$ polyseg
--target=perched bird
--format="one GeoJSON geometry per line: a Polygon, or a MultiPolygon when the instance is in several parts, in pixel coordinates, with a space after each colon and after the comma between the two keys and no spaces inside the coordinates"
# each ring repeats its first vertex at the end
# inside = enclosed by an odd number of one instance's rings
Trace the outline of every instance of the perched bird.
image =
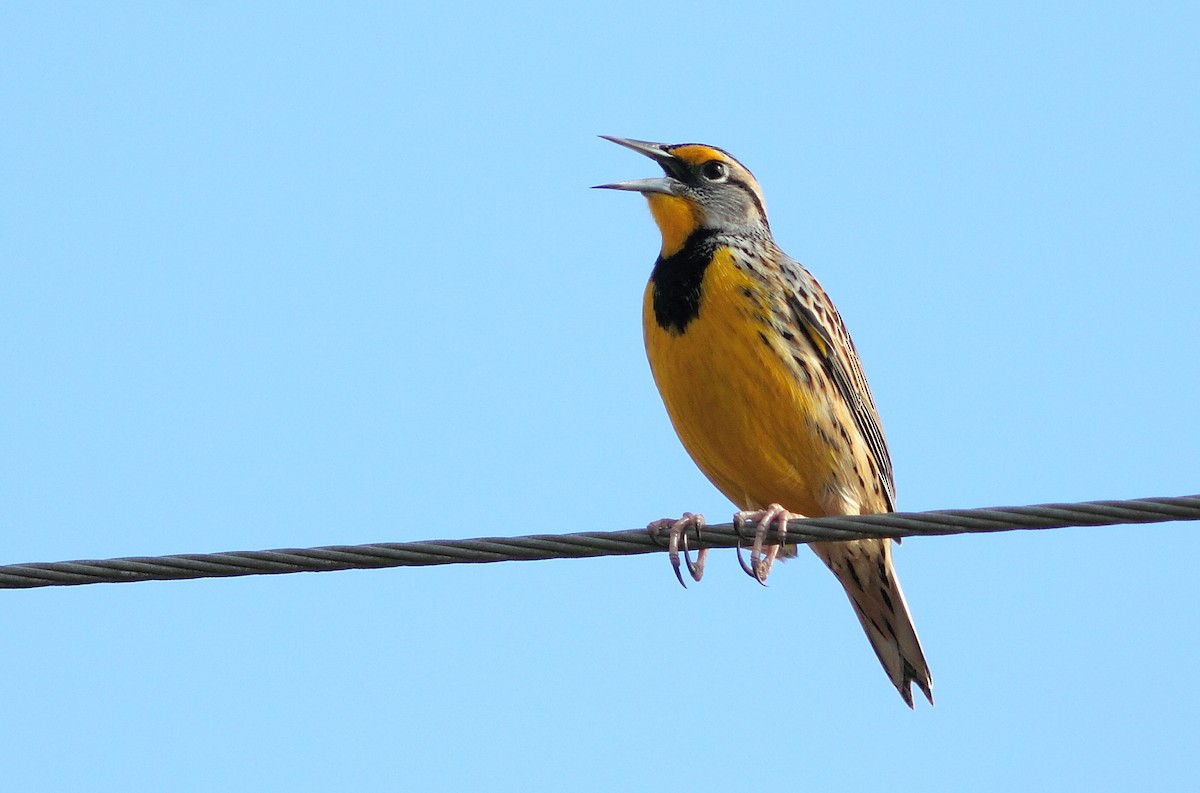
{"type": "MultiPolygon", "coordinates": [[[[854,346],[836,308],[814,277],[774,243],[761,190],[752,173],[722,149],[700,144],[665,144],[605,136],[609,140],[653,159],[665,176],[597,186],[644,194],[663,240],[643,298],[644,343],[653,375],[678,437],[701,470],[739,509],[734,525],[754,524],[756,529],[747,572],[764,583],[776,555],[795,556],[796,545],[763,547],[771,524],[783,538],[790,518],[887,512],[894,509],[893,469],[875,405],[854,346]]],[[[890,539],[810,544],[842,584],[880,662],[906,703],[912,708],[912,682],[932,701],[930,673],[893,567],[890,539]]],[[[694,565],[687,551],[687,531],[699,533],[704,518],[686,512],[682,519],[656,521],[648,527],[653,534],[668,531],[672,562],[681,583],[678,549],[682,538],[689,571],[697,581],[703,572],[704,550],[694,565]]]]}

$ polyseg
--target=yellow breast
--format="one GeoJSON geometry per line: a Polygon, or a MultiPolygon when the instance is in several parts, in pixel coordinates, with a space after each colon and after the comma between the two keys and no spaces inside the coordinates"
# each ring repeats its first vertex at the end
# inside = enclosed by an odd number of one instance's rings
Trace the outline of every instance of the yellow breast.
{"type": "Polygon", "coordinates": [[[811,515],[825,514],[822,507],[837,464],[833,450],[822,441],[816,417],[827,408],[799,368],[786,362],[787,352],[768,320],[769,305],[763,284],[735,266],[733,253],[724,247],[716,252],[701,281],[699,312],[682,330],[666,330],[657,323],[653,302],[654,282],[648,286],[644,300],[643,322],[646,348],[653,375],[677,434],[698,466],[729,499],[742,509],[759,509],[776,502],[793,512],[811,515]]]}

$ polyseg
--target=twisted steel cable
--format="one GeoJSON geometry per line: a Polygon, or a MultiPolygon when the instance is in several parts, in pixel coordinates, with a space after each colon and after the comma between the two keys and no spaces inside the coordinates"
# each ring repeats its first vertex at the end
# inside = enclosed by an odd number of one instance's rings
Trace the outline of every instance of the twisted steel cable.
{"type": "MultiPolygon", "coordinates": [[[[451,564],[630,555],[666,551],[665,546],[642,529],[620,531],[319,547],[313,548],[139,557],[0,566],[0,589],[11,589],[160,580],[169,580],[451,564]]],[[[879,537],[938,536],[942,535],[1161,522],[1200,519],[1200,495],[1005,507],[797,519],[789,523],[786,541],[799,543],[879,537]]],[[[709,548],[730,548],[746,543],[730,523],[704,527],[701,543],[709,548]]]]}

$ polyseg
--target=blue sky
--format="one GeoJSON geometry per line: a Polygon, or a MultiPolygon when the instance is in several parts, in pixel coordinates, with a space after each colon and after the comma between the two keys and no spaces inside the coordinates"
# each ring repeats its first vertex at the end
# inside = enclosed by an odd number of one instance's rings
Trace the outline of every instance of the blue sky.
{"type": "MultiPolygon", "coordinates": [[[[640,343],[640,298],[658,238],[640,197],[589,190],[591,184],[655,175],[652,163],[595,137],[600,133],[725,147],[757,173],[779,243],[823,280],[854,334],[889,437],[902,509],[916,510],[1200,492],[1196,297],[1200,289],[1200,14],[1190,5],[1055,4],[966,10],[953,5],[796,7],[698,3],[442,7],[206,4],[6,5],[0,30],[0,438],[0,563],[635,527],[689,509],[725,521],[732,510],[682,452],[655,393],[640,343]]],[[[938,706],[908,711],[881,672],[836,582],[809,553],[777,570],[764,590],[717,551],[702,585],[679,589],[663,556],[2,592],[0,762],[11,789],[713,790],[1190,789],[1199,771],[1195,714],[1200,707],[1193,525],[1172,524],[907,541],[896,560],[933,672],[938,706]]]]}

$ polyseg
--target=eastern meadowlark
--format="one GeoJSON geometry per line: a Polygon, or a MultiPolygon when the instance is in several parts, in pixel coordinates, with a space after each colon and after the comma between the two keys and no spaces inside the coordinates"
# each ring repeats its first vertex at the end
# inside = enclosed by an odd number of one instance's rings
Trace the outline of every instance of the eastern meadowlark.
{"type": "MultiPolygon", "coordinates": [[[[644,340],[653,376],[677,434],[699,468],[739,509],[734,524],[757,526],[747,572],[764,583],[777,555],[794,556],[796,545],[763,547],[771,524],[782,538],[790,518],[884,512],[895,509],[893,469],[877,412],[853,343],[833,303],[813,276],[779,249],[771,234],[760,187],[751,172],[723,150],[701,144],[665,144],[603,136],[658,162],[666,175],[599,186],[643,193],[661,233],[662,245],[643,298],[644,340]]],[[[912,682],[932,701],[930,674],[893,567],[890,540],[812,543],[811,547],[841,582],[881,664],[907,704],[912,707],[912,682]]],[[[703,572],[704,549],[693,563],[687,551],[687,532],[703,527],[703,517],[686,513],[682,519],[652,522],[651,533],[668,530],[672,562],[681,583],[678,548],[682,537],[688,569],[697,581],[703,572]]]]}

